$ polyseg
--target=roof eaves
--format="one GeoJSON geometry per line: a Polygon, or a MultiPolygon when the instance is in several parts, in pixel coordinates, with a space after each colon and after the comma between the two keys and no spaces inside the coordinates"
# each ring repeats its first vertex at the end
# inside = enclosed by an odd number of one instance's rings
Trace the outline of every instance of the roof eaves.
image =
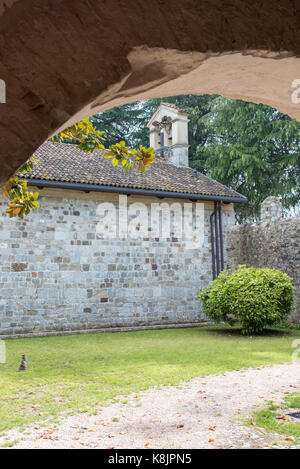
{"type": "Polygon", "coordinates": [[[168,191],[148,189],[137,188],[117,186],[100,185],[85,183],[66,182],[53,180],[27,179],[28,185],[40,187],[56,188],[78,190],[87,192],[91,191],[102,192],[106,192],[128,194],[144,195],[160,197],[179,198],[194,200],[221,201],[231,203],[245,203],[249,200],[244,196],[238,197],[192,193],[185,193],[172,191],[168,191]]]}
{"type": "MultiPolygon", "coordinates": [[[[248,200],[245,196],[234,189],[233,189],[230,187],[225,185],[214,179],[213,179],[202,173],[197,170],[197,176],[198,174],[202,177],[210,181],[212,181],[218,185],[226,189],[230,189],[240,196],[240,197],[245,198],[246,198],[248,202],[248,200]]],[[[193,170],[195,169],[191,168],[189,168],[193,170]]]]}

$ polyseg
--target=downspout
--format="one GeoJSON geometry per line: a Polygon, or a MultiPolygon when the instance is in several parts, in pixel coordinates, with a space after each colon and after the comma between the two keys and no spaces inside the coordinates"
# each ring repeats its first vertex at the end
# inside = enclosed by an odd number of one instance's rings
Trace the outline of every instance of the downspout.
{"type": "Polygon", "coordinates": [[[212,259],[212,268],[213,280],[216,279],[221,271],[224,270],[224,244],[222,221],[222,201],[214,201],[214,210],[210,216],[211,241],[212,259]]]}
{"type": "Polygon", "coordinates": [[[219,236],[218,217],[218,203],[216,202],[214,202],[214,217],[215,229],[215,233],[216,253],[216,270],[217,276],[219,275],[220,271],[220,257],[219,240],[219,236]]]}
{"type": "Polygon", "coordinates": [[[214,212],[212,212],[212,213],[210,216],[210,222],[211,238],[211,242],[212,260],[212,268],[213,280],[216,279],[216,275],[215,260],[215,252],[214,245],[215,243],[213,218],[214,216],[214,212]]]}
{"type": "Polygon", "coordinates": [[[218,201],[219,211],[219,225],[220,243],[220,255],[221,267],[221,271],[225,270],[224,269],[224,243],[223,236],[222,217],[222,201],[220,201],[219,203],[218,201]]]}

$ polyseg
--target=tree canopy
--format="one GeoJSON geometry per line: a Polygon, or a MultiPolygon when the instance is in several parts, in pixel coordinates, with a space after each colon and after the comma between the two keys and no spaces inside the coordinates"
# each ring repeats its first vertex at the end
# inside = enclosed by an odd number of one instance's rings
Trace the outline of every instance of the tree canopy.
{"type": "Polygon", "coordinates": [[[300,201],[300,124],[295,120],[268,106],[220,98],[215,104],[216,109],[206,118],[206,126],[208,138],[205,146],[198,146],[192,160],[195,166],[207,172],[210,177],[230,186],[247,197],[250,203],[237,206],[239,219],[257,219],[259,215],[261,202],[268,196],[276,196],[280,198],[285,209],[289,209],[296,206],[300,201]]]}

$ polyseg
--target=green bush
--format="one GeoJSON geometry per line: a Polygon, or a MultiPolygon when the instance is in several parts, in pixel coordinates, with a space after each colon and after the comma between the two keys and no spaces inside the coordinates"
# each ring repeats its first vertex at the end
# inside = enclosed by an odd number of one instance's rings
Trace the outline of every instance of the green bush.
{"type": "Polygon", "coordinates": [[[294,290],[290,277],[280,271],[267,268],[256,268],[243,266],[239,266],[238,270],[232,271],[229,270],[221,272],[216,280],[212,281],[205,290],[199,290],[197,298],[202,302],[203,309],[203,313],[216,322],[223,322],[233,325],[238,322],[241,325],[243,334],[260,334],[266,326],[273,325],[280,322],[286,318],[290,312],[294,299],[294,290]]]}

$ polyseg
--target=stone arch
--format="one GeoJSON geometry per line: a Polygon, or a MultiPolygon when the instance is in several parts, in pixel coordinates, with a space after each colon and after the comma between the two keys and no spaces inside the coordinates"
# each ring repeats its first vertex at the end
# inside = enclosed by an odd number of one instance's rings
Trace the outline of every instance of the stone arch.
{"type": "Polygon", "coordinates": [[[294,0],[230,0],[153,0],[149,3],[142,0],[31,0],[0,0],[0,78],[6,82],[7,96],[6,104],[0,104],[1,121],[0,142],[1,182],[5,181],[34,151],[46,138],[71,123],[96,112],[139,99],[188,93],[217,93],[230,97],[270,104],[300,121],[300,104],[292,103],[293,82],[300,77],[300,33],[300,8],[294,0]]]}

